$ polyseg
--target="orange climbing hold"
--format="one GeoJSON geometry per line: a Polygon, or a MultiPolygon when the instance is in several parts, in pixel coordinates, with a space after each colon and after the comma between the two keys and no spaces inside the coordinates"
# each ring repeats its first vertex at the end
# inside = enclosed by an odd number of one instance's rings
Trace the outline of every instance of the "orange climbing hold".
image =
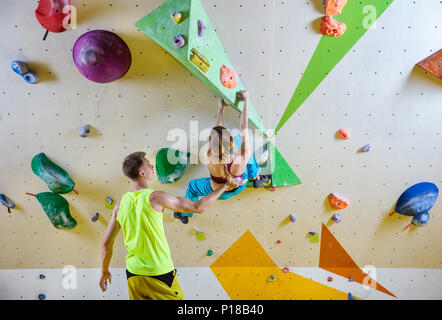
{"type": "Polygon", "coordinates": [[[349,202],[344,198],[333,193],[331,193],[328,198],[330,205],[333,209],[337,210],[346,208],[349,204],[349,202]]]}
{"type": "Polygon", "coordinates": [[[420,67],[426,71],[430,73],[441,80],[442,80],[442,49],[439,50],[439,51],[423,60],[417,64],[420,67]]]}
{"type": "Polygon", "coordinates": [[[330,16],[337,15],[341,14],[343,9],[347,2],[347,0],[324,0],[324,9],[327,16],[330,16]]]}
{"type": "Polygon", "coordinates": [[[345,23],[334,20],[332,17],[328,16],[324,16],[321,23],[320,32],[324,35],[332,36],[334,37],[338,37],[342,35],[346,31],[346,27],[345,23]]]}
{"type": "Polygon", "coordinates": [[[350,137],[350,133],[348,129],[343,128],[337,131],[337,137],[342,140],[348,140],[350,137]]]}
{"type": "Polygon", "coordinates": [[[228,66],[222,65],[222,67],[220,69],[220,79],[224,87],[231,89],[235,88],[237,85],[237,80],[236,73],[232,70],[227,67],[228,66]]]}

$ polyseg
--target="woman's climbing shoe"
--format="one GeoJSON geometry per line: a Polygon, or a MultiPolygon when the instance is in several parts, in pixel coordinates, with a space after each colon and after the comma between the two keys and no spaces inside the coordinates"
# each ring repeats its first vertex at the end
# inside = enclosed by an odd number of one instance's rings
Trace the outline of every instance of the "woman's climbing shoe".
{"type": "Polygon", "coordinates": [[[178,212],[174,212],[174,218],[181,220],[181,221],[183,224],[187,224],[189,222],[189,218],[188,216],[184,216],[180,213],[178,212]]]}
{"type": "Polygon", "coordinates": [[[270,175],[259,175],[260,179],[255,179],[253,180],[253,184],[254,188],[258,188],[263,187],[265,183],[269,181],[271,177],[270,175]]]}

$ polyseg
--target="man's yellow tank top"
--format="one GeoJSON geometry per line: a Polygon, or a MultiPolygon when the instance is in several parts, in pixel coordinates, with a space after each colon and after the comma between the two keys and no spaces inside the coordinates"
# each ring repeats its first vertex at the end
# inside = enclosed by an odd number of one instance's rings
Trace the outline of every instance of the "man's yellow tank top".
{"type": "Polygon", "coordinates": [[[125,245],[128,251],[126,258],[126,264],[128,271],[134,274],[141,275],[152,276],[164,274],[174,270],[173,262],[171,258],[170,249],[167,241],[165,235],[163,223],[163,213],[157,212],[150,205],[149,198],[154,189],[144,189],[124,194],[120,202],[120,207],[116,219],[122,228],[125,245]]]}

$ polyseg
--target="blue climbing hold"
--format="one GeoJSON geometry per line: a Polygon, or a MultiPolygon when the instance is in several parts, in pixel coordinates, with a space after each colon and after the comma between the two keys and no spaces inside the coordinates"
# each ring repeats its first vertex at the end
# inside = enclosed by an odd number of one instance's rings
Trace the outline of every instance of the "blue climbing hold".
{"type": "Polygon", "coordinates": [[[15,207],[15,204],[5,195],[0,193],[0,203],[7,207],[8,211],[9,214],[11,209],[15,207]]]}
{"type": "Polygon", "coordinates": [[[11,68],[14,72],[23,77],[23,79],[27,82],[31,84],[35,84],[38,80],[38,76],[34,72],[30,71],[26,63],[19,61],[12,61],[11,64],[11,68]]]}
{"type": "Polygon", "coordinates": [[[44,294],[39,294],[38,297],[39,300],[45,300],[46,299],[46,295],[44,294]]]}
{"type": "Polygon", "coordinates": [[[351,293],[348,293],[348,300],[356,300],[352,295],[351,293]]]}
{"type": "Polygon", "coordinates": [[[413,218],[411,224],[418,226],[423,226],[427,224],[429,220],[429,215],[428,211],[433,207],[437,199],[439,190],[435,184],[428,182],[423,182],[414,185],[407,189],[403,193],[399,198],[396,205],[395,210],[392,214],[395,212],[407,216],[412,216],[413,218]]]}

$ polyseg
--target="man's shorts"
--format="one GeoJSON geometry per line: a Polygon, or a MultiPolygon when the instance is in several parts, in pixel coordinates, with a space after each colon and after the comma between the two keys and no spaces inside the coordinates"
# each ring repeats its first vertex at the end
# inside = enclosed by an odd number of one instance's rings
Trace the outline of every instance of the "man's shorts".
{"type": "Polygon", "coordinates": [[[150,276],[134,275],[127,271],[128,279],[128,291],[130,300],[185,300],[183,292],[176,276],[176,269],[170,273],[170,278],[168,279],[168,274],[159,276],[150,276]]]}

